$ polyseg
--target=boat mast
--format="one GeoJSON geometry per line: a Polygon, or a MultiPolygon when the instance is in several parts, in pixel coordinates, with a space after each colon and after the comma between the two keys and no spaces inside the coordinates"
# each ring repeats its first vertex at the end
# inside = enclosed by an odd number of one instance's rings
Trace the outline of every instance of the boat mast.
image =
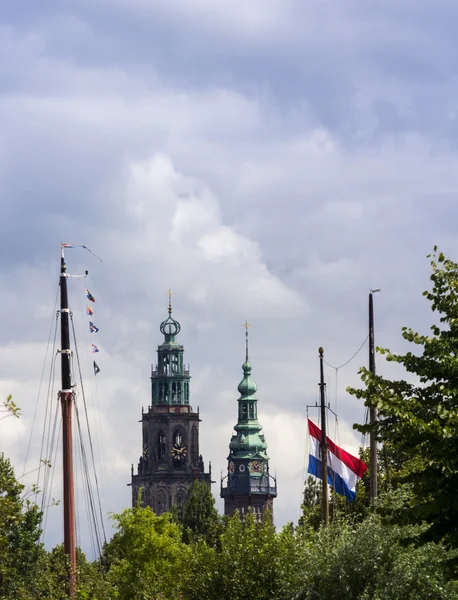
{"type": "Polygon", "coordinates": [[[325,387],[323,359],[324,351],[322,347],[319,348],[320,366],[320,386],[321,426],[321,442],[320,447],[322,467],[322,524],[326,526],[329,520],[329,508],[328,485],[328,458],[327,454],[328,448],[327,442],[326,423],[325,387]]]}
{"type": "MultiPolygon", "coordinates": [[[[369,416],[371,428],[370,433],[370,500],[371,504],[374,503],[378,495],[377,484],[377,444],[375,428],[377,421],[377,410],[375,406],[370,406],[370,412],[369,416]]],[[[373,293],[379,292],[379,289],[370,290],[369,297],[369,371],[374,374],[376,373],[375,358],[374,320],[373,299],[373,293]]]]}
{"type": "Polygon", "coordinates": [[[64,515],[64,551],[68,558],[68,568],[67,593],[70,598],[74,598],[76,591],[76,544],[75,521],[75,509],[73,467],[72,413],[74,398],[71,381],[70,360],[71,354],[70,347],[69,314],[66,265],[64,255],[64,249],[62,246],[60,281],[60,306],[61,328],[61,390],[59,394],[62,411],[63,453],[63,493],[64,515]]]}

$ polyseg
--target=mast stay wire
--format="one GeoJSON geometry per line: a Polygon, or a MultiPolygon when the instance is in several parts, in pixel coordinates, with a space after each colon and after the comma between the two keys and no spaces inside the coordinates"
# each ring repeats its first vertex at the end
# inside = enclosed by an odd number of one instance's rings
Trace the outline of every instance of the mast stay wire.
{"type": "MultiPolygon", "coordinates": [[[[79,375],[81,394],[83,399],[83,403],[88,435],[94,477],[96,488],[97,500],[100,518],[104,541],[106,542],[106,535],[103,517],[103,513],[101,504],[99,484],[98,479],[95,461],[94,450],[91,431],[89,421],[85,392],[83,383],[79,353],[75,332],[73,314],[70,312],[70,318],[72,326],[73,337],[75,346],[75,351],[79,375]]],[[[76,400],[75,398],[75,404],[77,416],[78,427],[80,427],[79,421],[79,417],[76,400]]],[[[84,460],[86,460],[85,455],[84,451],[84,460]]],[[[87,481],[90,482],[90,477],[87,481]]]]}
{"type": "MultiPolygon", "coordinates": [[[[42,540],[45,534],[49,512],[50,505],[49,500],[45,503],[45,494],[43,494],[42,501],[42,511],[44,516],[41,537],[42,540]]],[[[60,438],[62,427],[62,422],[63,421],[59,420],[59,426],[57,432],[57,437],[55,445],[54,460],[51,464],[54,465],[56,462],[59,445],[60,438]]],[[[51,470],[51,480],[49,484],[46,489],[46,495],[49,496],[52,490],[53,484],[54,476],[56,469],[52,467],[45,473],[48,474],[51,470]]],[[[56,403],[57,410],[56,411],[56,416],[59,412],[59,403],[56,403]]],[[[48,477],[49,480],[49,474],[48,477]]]]}
{"type": "MultiPolygon", "coordinates": [[[[98,390],[97,381],[94,375],[94,386],[93,383],[93,364],[91,364],[94,360],[87,350],[84,354],[86,361],[86,367],[89,374],[89,390],[90,388],[89,398],[92,402],[92,406],[94,413],[93,423],[95,431],[95,455],[99,462],[100,468],[99,472],[101,488],[101,498],[105,503],[106,499],[105,490],[104,468],[106,464],[100,415],[101,413],[98,390]]],[[[92,340],[89,339],[88,330],[85,322],[81,318],[81,310],[75,314],[78,321],[78,325],[84,332],[85,347],[90,349],[92,340]]]]}
{"type": "Polygon", "coordinates": [[[59,293],[59,285],[57,289],[54,306],[53,315],[56,314],[54,322],[54,316],[51,320],[43,365],[35,406],[30,434],[25,457],[22,477],[25,474],[30,451],[34,428],[36,420],[40,396],[45,372],[53,326],[55,322],[55,329],[53,349],[53,353],[54,353],[57,331],[57,321],[60,313],[57,310],[57,305],[59,293]]]}
{"type": "MultiPolygon", "coordinates": [[[[88,487],[86,479],[86,472],[84,468],[84,463],[82,455],[82,451],[83,445],[80,427],[78,426],[77,430],[78,440],[79,443],[75,443],[75,450],[76,464],[77,468],[80,467],[81,475],[83,482],[82,489],[83,501],[88,517],[87,521],[88,523],[89,539],[93,555],[95,558],[97,556],[95,539],[94,538],[94,532],[93,521],[90,503],[88,496],[88,487]]],[[[82,538],[80,524],[79,512],[77,511],[75,517],[77,532],[77,545],[82,546],[82,538]]],[[[75,499],[78,504],[80,490],[78,485],[75,490],[75,499]]],[[[75,411],[77,411],[76,406],[76,400],[75,403],[75,411]]],[[[77,473],[76,481],[78,481],[78,475],[77,473]]]]}
{"type": "MultiPolygon", "coordinates": [[[[81,458],[81,463],[83,479],[83,490],[88,518],[89,533],[91,542],[91,546],[95,557],[96,555],[96,544],[94,540],[97,539],[97,546],[100,552],[101,546],[100,539],[96,515],[89,471],[87,456],[84,443],[84,438],[79,415],[78,402],[77,396],[75,393],[74,402],[77,426],[77,432],[79,444],[75,444],[81,458]]],[[[74,370],[73,362],[74,358],[72,355],[72,374],[74,370]]]]}
{"type": "MultiPolygon", "coordinates": [[[[338,398],[337,394],[338,386],[338,371],[352,362],[364,347],[369,338],[369,334],[368,334],[356,352],[349,359],[339,366],[337,367],[324,360],[324,363],[331,368],[335,370],[335,412],[337,415],[337,408],[338,398]]],[[[361,433],[361,441],[360,446],[364,448],[366,445],[366,435],[361,433]]],[[[367,423],[368,415],[367,406],[365,410],[365,415],[364,422],[367,423]]],[[[336,432],[336,440],[338,443],[337,436],[338,434],[336,432]]],[[[337,426],[337,416],[336,418],[336,428],[337,426]]]]}
{"type": "MultiPolygon", "coordinates": [[[[53,358],[50,366],[50,370],[44,418],[41,443],[39,457],[39,464],[37,470],[37,475],[35,495],[35,503],[39,492],[40,479],[43,467],[48,467],[45,471],[43,478],[43,486],[47,480],[47,474],[49,474],[49,468],[53,468],[53,463],[51,463],[52,449],[50,453],[52,418],[52,403],[54,396],[55,372],[58,353],[55,348],[56,344],[57,327],[58,317],[56,320],[56,327],[53,348],[53,358]]],[[[56,412],[59,404],[57,400],[56,405],[57,405],[56,412]]],[[[56,413],[54,421],[58,417],[56,413]]]]}
{"type": "MultiPolygon", "coordinates": [[[[48,431],[46,443],[46,449],[44,454],[44,458],[40,458],[40,464],[43,464],[49,467],[44,471],[43,480],[42,501],[41,510],[44,511],[47,504],[48,498],[50,473],[52,478],[54,470],[55,460],[53,460],[53,454],[58,455],[54,451],[54,446],[56,442],[56,435],[59,411],[59,403],[57,400],[55,409],[54,418],[52,425],[52,432],[51,429],[51,424],[52,414],[50,409],[49,414],[49,418],[48,431]]],[[[37,487],[39,484],[39,478],[37,481],[37,487]]],[[[59,422],[59,428],[61,425],[60,420],[59,422]]],[[[51,490],[52,488],[52,482],[51,484],[51,490]]]]}

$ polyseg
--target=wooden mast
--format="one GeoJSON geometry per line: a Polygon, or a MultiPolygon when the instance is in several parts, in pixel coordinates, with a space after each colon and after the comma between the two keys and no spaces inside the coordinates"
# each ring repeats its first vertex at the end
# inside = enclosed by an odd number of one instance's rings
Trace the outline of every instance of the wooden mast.
{"type": "Polygon", "coordinates": [[[321,441],[320,448],[322,467],[322,523],[324,526],[328,525],[329,519],[329,507],[328,484],[328,458],[327,454],[328,448],[327,442],[326,421],[325,388],[323,359],[324,351],[322,347],[319,348],[320,366],[320,395],[321,417],[321,441]]]}
{"type": "Polygon", "coordinates": [[[61,328],[61,390],[59,394],[62,411],[63,455],[63,493],[64,515],[64,551],[68,558],[69,567],[67,585],[67,593],[70,598],[74,598],[76,591],[76,544],[75,521],[75,509],[73,467],[72,413],[74,397],[71,381],[70,360],[71,355],[70,348],[69,313],[66,266],[64,256],[64,250],[62,246],[60,281],[60,306],[61,328]]]}

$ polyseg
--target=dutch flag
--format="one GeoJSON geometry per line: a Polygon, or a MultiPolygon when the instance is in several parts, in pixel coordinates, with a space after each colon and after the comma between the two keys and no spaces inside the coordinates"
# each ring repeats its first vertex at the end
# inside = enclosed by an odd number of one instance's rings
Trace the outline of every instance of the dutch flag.
{"type": "MultiPolygon", "coordinates": [[[[328,448],[328,482],[335,490],[338,493],[345,496],[350,501],[354,501],[356,494],[356,485],[367,469],[366,464],[358,458],[348,453],[336,445],[326,436],[328,448]]],[[[322,478],[322,464],[321,459],[320,446],[322,435],[321,429],[317,427],[309,418],[308,422],[310,451],[309,452],[309,459],[308,472],[320,479],[322,478]]]]}

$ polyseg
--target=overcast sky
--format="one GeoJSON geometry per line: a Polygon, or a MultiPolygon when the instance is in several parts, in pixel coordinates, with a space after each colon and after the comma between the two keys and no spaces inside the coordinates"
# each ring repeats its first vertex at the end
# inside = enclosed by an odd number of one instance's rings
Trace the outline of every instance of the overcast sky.
{"type": "MultiPolygon", "coordinates": [[[[435,243],[454,259],[458,258],[457,41],[458,2],[450,0],[387,0],[367,3],[360,0],[179,0],[26,0],[5,3],[0,10],[0,272],[0,398],[12,393],[23,417],[0,422],[0,448],[11,457],[19,475],[23,470],[55,306],[61,241],[86,245],[104,260],[102,264],[80,249],[66,252],[70,273],[90,272],[87,283],[71,279],[70,288],[102,488],[103,511],[118,511],[130,505],[130,465],[141,455],[141,409],[150,403],[150,371],[161,336],[158,325],[167,315],[167,289],[173,288],[174,315],[182,324],[180,336],[192,372],[191,403],[201,414],[201,450],[206,464],[213,462],[214,492],[220,512],[219,484],[237,411],[237,387],[242,375],[245,318],[251,323],[250,358],[258,388],[259,418],[265,430],[272,470],[278,473],[277,525],[299,517],[306,437],[306,406],[318,400],[318,346],[323,345],[327,362],[338,367],[354,354],[367,336],[367,295],[370,287],[384,290],[375,299],[377,343],[400,351],[402,325],[426,331],[432,319],[421,293],[429,283],[428,254],[435,243]],[[90,340],[84,309],[86,284],[96,298],[94,322],[101,330],[90,340]],[[100,373],[94,381],[91,370],[90,342],[98,343],[100,373]]],[[[364,408],[344,391],[358,382],[358,366],[367,363],[367,345],[351,363],[337,372],[327,366],[328,401],[339,414],[338,442],[356,452],[360,439],[351,426],[364,418],[364,408]]],[[[26,470],[38,465],[49,368],[49,351],[37,413],[26,470]]],[[[60,507],[49,510],[47,544],[58,543],[62,534],[60,507]]],[[[378,372],[392,374],[379,357],[378,372]]],[[[53,497],[61,495],[57,470],[53,497]]],[[[84,538],[85,516],[81,510],[79,528],[84,538]]]]}

